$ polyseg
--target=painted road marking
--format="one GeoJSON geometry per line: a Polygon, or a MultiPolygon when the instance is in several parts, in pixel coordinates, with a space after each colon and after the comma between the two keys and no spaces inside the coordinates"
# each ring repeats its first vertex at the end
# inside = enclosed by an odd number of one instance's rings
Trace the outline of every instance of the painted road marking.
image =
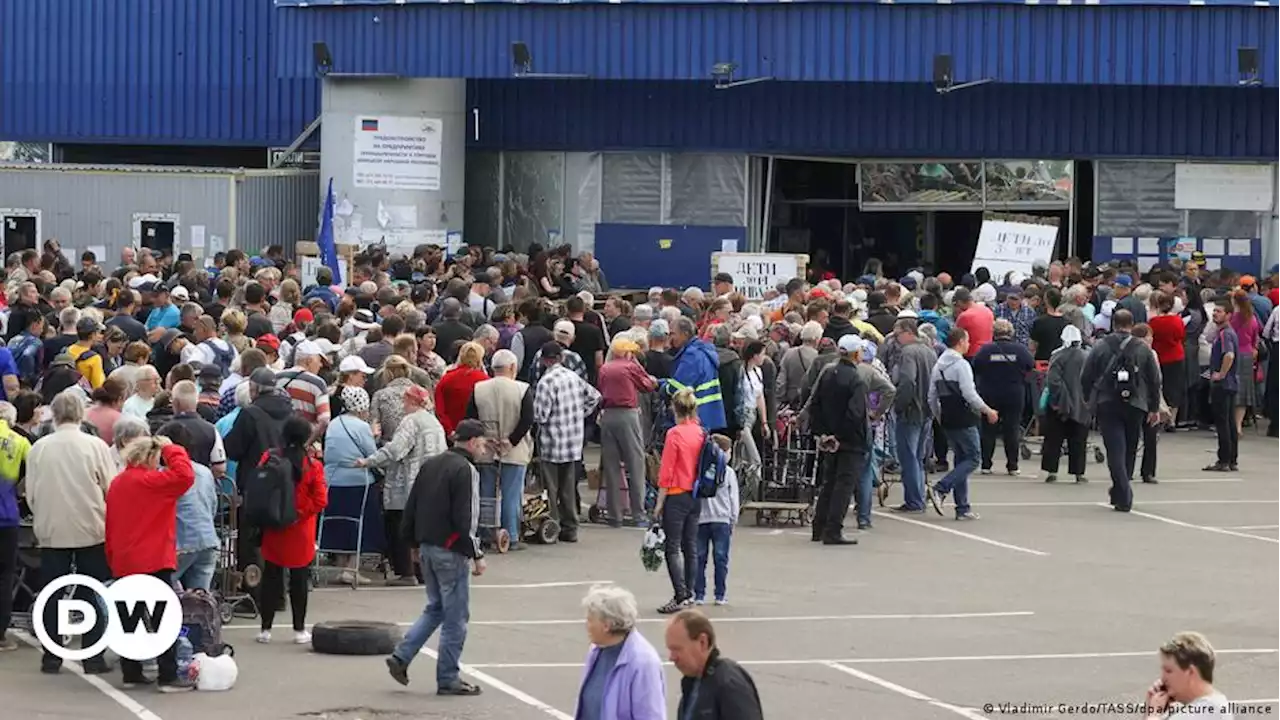
{"type": "Polygon", "coordinates": [[[835,662],[821,663],[827,667],[873,684],[903,696],[953,713],[971,720],[987,720],[986,716],[979,712],[944,702],[914,690],[905,687],[866,672],[835,662]]]}
{"type": "MultiPolygon", "coordinates": [[[[140,720],[162,720],[160,717],[118,689],[106,682],[101,676],[85,674],[79,663],[69,662],[63,664],[63,667],[81,678],[108,698],[140,720]]],[[[28,645],[38,650],[40,646],[39,642],[24,631],[14,631],[14,635],[28,645]]]]}
{"type": "Polygon", "coordinates": [[[880,511],[873,511],[873,515],[923,527],[1010,550],[1041,557],[1048,557],[1049,553],[1003,542],[936,524],[913,519],[880,511]]]}
{"type": "MultiPolygon", "coordinates": [[[[558,720],[574,720],[572,715],[565,713],[546,703],[524,692],[465,663],[459,663],[459,671],[490,687],[503,693],[558,720]]],[[[438,661],[438,653],[425,646],[419,652],[424,655],[438,661]]]]}
{"type": "MultiPolygon", "coordinates": [[[[569,587],[592,586],[598,584],[611,584],[612,580],[589,580],[585,581],[573,581],[503,584],[472,584],[470,589],[512,590],[517,589],[539,589],[569,587]]],[[[423,586],[419,585],[412,586],[363,586],[357,589],[361,592],[368,591],[416,591],[420,593],[424,592],[423,586]]],[[[353,588],[348,584],[316,588],[315,591],[320,592],[351,591],[353,588]]]]}
{"type": "MultiPolygon", "coordinates": [[[[1219,534],[1249,539],[1276,544],[1280,544],[1280,539],[1219,528],[1193,524],[1149,513],[1134,510],[1130,510],[1129,514],[1158,521],[1177,526],[1219,534]]],[[[1107,505],[1098,503],[1103,507],[1110,507],[1107,505]]]]}

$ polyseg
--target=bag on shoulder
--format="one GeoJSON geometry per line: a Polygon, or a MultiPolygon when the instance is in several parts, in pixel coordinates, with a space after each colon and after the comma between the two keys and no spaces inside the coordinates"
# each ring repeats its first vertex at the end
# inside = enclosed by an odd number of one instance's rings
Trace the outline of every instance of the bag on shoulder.
{"type": "Polygon", "coordinates": [[[270,529],[278,529],[287,527],[296,521],[294,467],[278,450],[273,449],[253,471],[244,490],[244,509],[246,520],[250,525],[270,529]]]}
{"type": "Polygon", "coordinates": [[[1102,382],[1106,382],[1121,400],[1128,401],[1133,395],[1136,389],[1137,371],[1136,361],[1132,354],[1125,351],[1132,340],[1132,335],[1123,338],[1115,350],[1115,354],[1102,378],[1102,382]]]}
{"type": "Polygon", "coordinates": [[[233,350],[228,343],[221,347],[211,339],[203,342],[202,345],[207,348],[213,355],[213,365],[219,368],[222,379],[226,379],[230,375],[231,367],[235,354],[233,350]]]}
{"type": "Polygon", "coordinates": [[[696,467],[697,471],[694,486],[694,498],[705,498],[714,497],[725,481],[727,464],[726,455],[712,439],[710,434],[706,432],[696,467]]]}

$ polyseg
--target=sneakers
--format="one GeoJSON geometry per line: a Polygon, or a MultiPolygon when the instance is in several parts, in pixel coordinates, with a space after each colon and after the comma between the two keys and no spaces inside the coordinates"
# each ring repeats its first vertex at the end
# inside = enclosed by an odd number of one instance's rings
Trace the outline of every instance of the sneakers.
{"type": "Polygon", "coordinates": [[[1011,468],[1006,471],[1008,476],[1013,477],[1020,477],[1021,475],[1019,468],[1011,468]]]}
{"type": "Polygon", "coordinates": [[[482,690],[479,686],[460,680],[454,685],[438,687],[437,694],[443,696],[476,696],[481,694],[482,690]]]}
{"type": "Polygon", "coordinates": [[[904,503],[904,504],[891,508],[891,512],[903,514],[922,514],[926,511],[924,507],[917,508],[913,508],[904,503]]]}
{"type": "Polygon", "coordinates": [[[873,527],[871,521],[859,521],[857,524],[857,529],[861,531],[867,530],[871,530],[873,527]]]}
{"type": "Polygon", "coordinates": [[[405,575],[388,580],[386,584],[389,587],[412,587],[417,585],[417,579],[412,575],[405,575]]]}
{"type": "Polygon", "coordinates": [[[993,472],[992,468],[983,468],[979,471],[981,475],[991,475],[994,473],[993,472]]]}
{"type": "Polygon", "coordinates": [[[157,689],[160,693],[168,694],[192,691],[196,688],[196,682],[187,678],[178,678],[171,681],[162,682],[158,684],[157,689]]]}
{"type": "Polygon", "coordinates": [[[657,613],[666,615],[673,614],[688,606],[693,602],[692,598],[688,598],[680,600],[674,598],[665,604],[657,609],[657,613]]]}
{"type": "Polygon", "coordinates": [[[349,585],[369,585],[372,581],[368,578],[358,573],[348,570],[341,572],[338,578],[340,584],[349,585]]]}
{"type": "Polygon", "coordinates": [[[729,604],[726,598],[721,597],[714,600],[714,606],[726,606],[729,604]]]}
{"type": "Polygon", "coordinates": [[[140,675],[136,677],[125,677],[122,684],[125,689],[132,689],[151,685],[153,681],[144,675],[140,675]]]}
{"type": "Polygon", "coordinates": [[[407,672],[409,666],[394,656],[390,656],[385,659],[385,663],[392,678],[397,682],[403,686],[407,686],[409,683],[407,672]]]}
{"type": "Polygon", "coordinates": [[[1158,484],[1158,480],[1153,476],[1147,475],[1143,475],[1141,481],[1145,484],[1158,484]]]}
{"type": "Polygon", "coordinates": [[[956,518],[957,521],[972,521],[979,520],[980,516],[976,513],[971,511],[969,512],[961,513],[957,513],[956,518]]]}
{"type": "Polygon", "coordinates": [[[305,630],[301,631],[295,631],[293,643],[299,645],[306,645],[310,644],[312,640],[312,634],[308,631],[305,630]]]}
{"type": "Polygon", "coordinates": [[[1079,484],[1084,484],[1089,482],[1088,478],[1083,475],[1075,475],[1075,482],[1079,484]]]}
{"type": "Polygon", "coordinates": [[[1203,468],[1203,472],[1228,472],[1233,469],[1230,465],[1223,463],[1215,463],[1203,468]]]}
{"type": "Polygon", "coordinates": [[[1057,480],[1057,476],[1053,473],[1048,473],[1044,479],[1044,483],[1055,483],[1057,480]]]}
{"type": "Polygon", "coordinates": [[[269,644],[271,641],[271,631],[267,630],[262,630],[255,638],[255,642],[262,644],[269,644]]]}
{"type": "Polygon", "coordinates": [[[19,648],[19,644],[16,640],[7,637],[0,633],[0,652],[8,652],[15,651],[19,648]]]}
{"type": "Polygon", "coordinates": [[[693,600],[693,604],[696,606],[701,606],[705,605],[705,598],[698,597],[693,600]]]}

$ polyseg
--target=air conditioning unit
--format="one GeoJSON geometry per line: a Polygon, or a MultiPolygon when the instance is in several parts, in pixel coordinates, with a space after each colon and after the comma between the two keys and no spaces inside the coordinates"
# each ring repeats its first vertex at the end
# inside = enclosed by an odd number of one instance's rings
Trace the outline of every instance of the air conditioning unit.
{"type": "Polygon", "coordinates": [[[316,169],[320,168],[321,153],[317,151],[297,151],[286,155],[286,148],[271,148],[268,152],[268,164],[277,167],[288,167],[295,168],[316,169]]]}

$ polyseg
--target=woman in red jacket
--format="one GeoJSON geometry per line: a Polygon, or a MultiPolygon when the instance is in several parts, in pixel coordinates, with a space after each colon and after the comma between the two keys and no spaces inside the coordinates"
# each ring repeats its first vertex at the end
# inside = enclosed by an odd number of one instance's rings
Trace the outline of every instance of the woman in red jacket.
{"type": "MultiPolygon", "coordinates": [[[[135,574],[150,574],[171,585],[177,564],[176,540],[177,506],[179,499],[193,484],[195,476],[189,455],[181,444],[186,438],[143,437],[130,442],[122,452],[126,468],[111,481],[106,497],[105,552],[113,577],[120,578],[135,574]],[[161,459],[165,467],[160,469],[161,459]]],[[[193,684],[177,677],[176,646],[171,646],[158,657],[158,688],[162,693],[193,689],[193,684]]],[[[146,683],[140,661],[121,659],[121,666],[125,684],[129,686],[146,683]]]]}
{"type": "MultiPolygon", "coordinates": [[[[1158,313],[1150,317],[1148,324],[1151,329],[1152,347],[1161,369],[1163,396],[1167,405],[1176,415],[1183,403],[1187,389],[1185,353],[1186,326],[1181,316],[1175,312],[1174,295],[1156,292],[1151,299],[1151,304],[1158,313]]],[[[1171,423],[1167,430],[1172,432],[1175,425],[1171,423]]]]}
{"type": "Polygon", "coordinates": [[[258,643],[269,643],[278,599],[282,596],[285,569],[289,569],[289,598],[296,644],[309,644],[312,636],[306,630],[306,613],[310,579],[310,567],[316,553],[317,517],[328,505],[323,463],[307,455],[307,443],[313,429],[309,422],[295,415],[285,421],[281,435],[283,449],[278,451],[291,463],[295,480],[296,521],[289,526],[263,530],[261,553],[265,563],[259,607],[261,615],[261,631],[257,637],[258,643]]]}
{"type": "Polygon", "coordinates": [[[485,353],[483,347],[475,342],[469,342],[460,347],[457,365],[445,373],[436,386],[435,391],[435,410],[447,436],[451,436],[458,424],[466,417],[466,413],[475,385],[490,378],[483,368],[485,353]]]}

